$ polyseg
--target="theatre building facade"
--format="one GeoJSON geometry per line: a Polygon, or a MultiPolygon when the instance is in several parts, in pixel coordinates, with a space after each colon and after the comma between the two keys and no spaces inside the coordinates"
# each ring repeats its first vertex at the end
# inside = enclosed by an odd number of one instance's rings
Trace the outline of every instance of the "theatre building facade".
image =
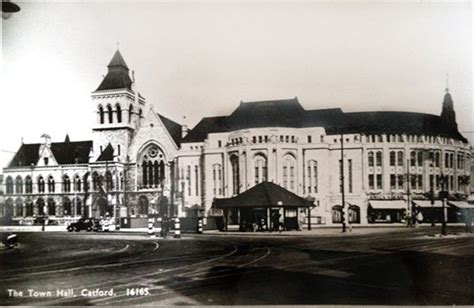
{"type": "MultiPolygon", "coordinates": [[[[42,143],[23,144],[7,167],[3,169],[5,201],[0,211],[3,221],[30,222],[38,216],[45,215],[61,224],[81,216],[114,217],[125,226],[143,226],[149,214],[185,217],[199,215],[210,217],[222,216],[224,212],[219,206],[251,189],[261,183],[272,183],[256,190],[268,193],[265,187],[282,188],[289,193],[281,198],[289,201],[293,195],[306,201],[304,207],[287,207],[286,216],[301,221],[302,225],[315,224],[328,225],[341,223],[342,213],[353,224],[402,221],[407,213],[429,201],[429,192],[449,191],[448,199],[462,206],[470,192],[471,149],[467,141],[458,131],[451,94],[446,91],[439,115],[405,112],[344,112],[339,108],[308,110],[295,98],[291,99],[240,103],[231,114],[203,118],[191,131],[158,113],[137,90],[135,80],[118,50],[108,65],[108,72],[97,89],[92,94],[92,106],[97,123],[92,129],[92,140],[76,142],[66,139],[62,142],[52,142],[46,134],[42,143]],[[342,190],[346,201],[342,205],[342,190]]],[[[239,204],[227,208],[226,217],[230,224],[241,224],[239,204]]],[[[286,208],[284,202],[271,198],[276,203],[271,207],[286,208]]]]}

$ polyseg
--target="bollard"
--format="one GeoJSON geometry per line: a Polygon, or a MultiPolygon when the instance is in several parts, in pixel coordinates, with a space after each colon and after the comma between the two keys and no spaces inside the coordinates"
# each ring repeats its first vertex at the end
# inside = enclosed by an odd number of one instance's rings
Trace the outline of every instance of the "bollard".
{"type": "Polygon", "coordinates": [[[153,227],[153,218],[149,218],[148,223],[148,235],[153,238],[154,236],[155,238],[153,227]]]}
{"type": "Polygon", "coordinates": [[[109,219],[105,219],[104,222],[104,232],[108,232],[109,230],[109,219]]]}
{"type": "Polygon", "coordinates": [[[163,237],[162,228],[162,219],[163,218],[159,217],[157,219],[157,233],[159,237],[163,237]]]}
{"type": "Polygon", "coordinates": [[[175,229],[174,238],[181,238],[180,225],[180,221],[178,216],[175,220],[175,229]]]}
{"type": "Polygon", "coordinates": [[[200,218],[198,218],[198,228],[197,232],[198,234],[202,234],[203,232],[203,220],[200,216],[200,218]]]}

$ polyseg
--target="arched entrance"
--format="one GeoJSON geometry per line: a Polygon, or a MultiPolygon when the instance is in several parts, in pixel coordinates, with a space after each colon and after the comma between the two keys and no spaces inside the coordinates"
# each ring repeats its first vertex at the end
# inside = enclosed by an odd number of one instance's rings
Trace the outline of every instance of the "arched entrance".
{"type": "Polygon", "coordinates": [[[33,216],[34,212],[34,206],[32,201],[31,200],[27,200],[26,203],[26,208],[25,206],[26,211],[25,215],[26,217],[30,217],[33,216]]]}
{"type": "Polygon", "coordinates": [[[342,210],[342,206],[338,205],[336,205],[332,207],[332,222],[335,223],[342,223],[342,218],[343,214],[342,210]]]}
{"type": "Polygon", "coordinates": [[[14,210],[15,217],[23,217],[23,202],[21,198],[17,198],[15,202],[15,212],[14,210]]]}
{"type": "Polygon", "coordinates": [[[108,203],[107,199],[103,197],[102,197],[97,200],[97,207],[99,211],[99,216],[101,217],[112,216],[112,208],[108,203]]]}
{"type": "Polygon", "coordinates": [[[352,223],[360,223],[360,207],[356,205],[350,205],[348,210],[349,212],[349,222],[352,223]]]}
{"type": "Polygon", "coordinates": [[[72,203],[70,199],[68,197],[64,197],[62,201],[62,205],[63,213],[64,216],[72,216],[73,214],[72,207],[72,203]]]}
{"type": "Polygon", "coordinates": [[[148,211],[149,203],[148,198],[145,196],[140,196],[138,201],[137,208],[137,215],[140,216],[146,216],[148,215],[148,211]]]}
{"type": "Polygon", "coordinates": [[[48,203],[47,208],[48,206],[48,215],[51,216],[56,216],[56,206],[55,201],[51,198],[49,198],[47,202],[48,203]]]}
{"type": "Polygon", "coordinates": [[[36,210],[37,214],[38,215],[42,216],[45,215],[45,203],[43,199],[39,197],[36,203],[37,211],[36,210]]]}
{"type": "Polygon", "coordinates": [[[5,218],[10,219],[13,217],[13,209],[14,203],[12,199],[10,198],[6,200],[5,207],[5,218]]]}

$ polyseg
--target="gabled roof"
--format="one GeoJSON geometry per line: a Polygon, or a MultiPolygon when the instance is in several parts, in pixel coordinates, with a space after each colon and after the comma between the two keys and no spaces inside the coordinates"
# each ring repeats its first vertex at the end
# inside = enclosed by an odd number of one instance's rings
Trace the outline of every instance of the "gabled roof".
{"type": "Polygon", "coordinates": [[[158,113],[157,113],[161,120],[176,144],[179,147],[181,143],[182,135],[182,126],[179,124],[165,117],[158,113]]]}
{"type": "MultiPolygon", "coordinates": [[[[77,142],[71,142],[51,143],[51,150],[58,164],[88,163],[90,150],[92,147],[92,141],[81,141],[77,142]]],[[[20,148],[7,168],[15,167],[28,166],[32,164],[36,165],[39,158],[39,149],[41,145],[39,142],[34,144],[22,144],[20,148]]]]}
{"type": "Polygon", "coordinates": [[[129,75],[129,69],[124,60],[119,50],[118,49],[115,53],[108,66],[108,72],[97,89],[96,91],[116,89],[131,89],[132,81],[129,75]]]}
{"type": "Polygon", "coordinates": [[[214,199],[214,206],[218,208],[250,208],[273,207],[308,207],[313,206],[312,201],[301,197],[291,192],[280,186],[270,182],[263,182],[249,189],[234,197],[230,198],[214,199]]]}
{"type": "Polygon", "coordinates": [[[357,133],[368,134],[393,134],[432,135],[451,138],[468,142],[458,131],[456,125],[446,121],[440,116],[428,114],[408,112],[361,112],[345,113],[339,108],[315,110],[305,110],[300,104],[296,98],[295,99],[258,102],[241,103],[233,113],[227,116],[203,118],[183,139],[183,143],[204,141],[209,133],[226,132],[249,128],[272,127],[292,127],[296,128],[309,127],[323,127],[328,134],[357,133]]]}
{"type": "Polygon", "coordinates": [[[99,156],[97,159],[97,161],[113,161],[114,157],[114,149],[110,143],[107,146],[99,156]]]}

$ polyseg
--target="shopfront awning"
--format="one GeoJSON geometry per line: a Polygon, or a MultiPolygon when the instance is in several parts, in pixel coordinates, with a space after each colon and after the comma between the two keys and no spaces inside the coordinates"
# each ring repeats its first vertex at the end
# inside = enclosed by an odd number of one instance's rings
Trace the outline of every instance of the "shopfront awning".
{"type": "Polygon", "coordinates": [[[272,208],[281,207],[286,208],[291,207],[295,208],[302,207],[310,207],[314,206],[313,201],[299,196],[291,192],[280,186],[270,182],[263,182],[234,197],[228,198],[215,199],[213,206],[216,208],[226,209],[227,208],[272,208]]]}
{"type": "Polygon", "coordinates": [[[438,208],[442,208],[443,206],[442,201],[438,200],[435,200],[433,205],[432,205],[430,200],[413,200],[413,204],[414,202],[416,206],[423,208],[432,208],[430,207],[438,208]]]}
{"type": "Polygon", "coordinates": [[[465,201],[448,201],[448,204],[455,207],[462,209],[474,209],[474,204],[471,204],[465,201]]]}
{"type": "Polygon", "coordinates": [[[407,207],[407,202],[403,200],[370,200],[369,202],[370,206],[374,209],[388,209],[399,210],[406,209],[407,207]]]}

